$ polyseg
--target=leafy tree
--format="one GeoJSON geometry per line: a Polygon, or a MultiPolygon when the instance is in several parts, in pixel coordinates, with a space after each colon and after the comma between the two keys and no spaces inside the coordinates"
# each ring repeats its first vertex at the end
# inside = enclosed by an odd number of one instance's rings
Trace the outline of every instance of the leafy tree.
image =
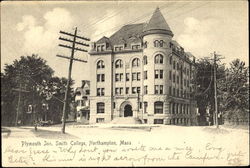
{"type": "MultiPolygon", "coordinates": [[[[33,110],[36,114],[37,117],[43,119],[44,115],[44,109],[42,104],[48,104],[49,108],[49,112],[47,110],[48,118],[52,120],[58,121],[61,116],[62,111],[63,103],[58,100],[64,100],[64,96],[67,80],[64,78],[53,77],[54,72],[47,64],[45,60],[41,58],[36,55],[21,57],[20,60],[16,60],[10,65],[6,64],[5,66],[4,73],[1,73],[1,111],[2,120],[5,124],[12,125],[15,123],[16,112],[18,103],[18,92],[12,89],[16,88],[20,88],[27,91],[21,93],[20,113],[19,118],[23,124],[31,124],[33,116],[27,113],[29,105],[33,105],[33,110]]],[[[71,87],[73,82],[71,80],[71,87]]],[[[71,93],[69,97],[71,100],[71,93]]]]}
{"type": "MultiPolygon", "coordinates": [[[[212,62],[208,58],[204,58],[202,59],[197,60],[196,65],[196,74],[195,79],[194,79],[197,86],[196,95],[195,93],[195,98],[197,102],[197,107],[198,105],[200,115],[199,117],[199,121],[201,125],[206,125],[207,123],[206,116],[207,118],[206,109],[210,107],[210,116],[213,116],[214,110],[214,79],[213,81],[214,66],[212,62]]],[[[216,78],[219,79],[224,77],[225,75],[225,68],[224,64],[218,64],[217,69],[217,73],[216,78]]],[[[213,119],[214,118],[210,117],[210,120],[213,124],[213,119]]]]}
{"type": "Polygon", "coordinates": [[[222,110],[223,112],[224,110],[224,117],[228,120],[232,120],[238,122],[241,120],[246,121],[249,117],[249,67],[246,67],[244,62],[239,60],[238,58],[230,63],[230,66],[226,71],[227,74],[225,78],[222,79],[218,85],[218,88],[220,97],[220,106],[222,110]]]}

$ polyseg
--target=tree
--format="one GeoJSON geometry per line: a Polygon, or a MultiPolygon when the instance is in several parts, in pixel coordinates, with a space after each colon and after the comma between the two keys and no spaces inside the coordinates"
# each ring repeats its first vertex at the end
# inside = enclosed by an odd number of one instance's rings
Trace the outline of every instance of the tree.
{"type": "MultiPolygon", "coordinates": [[[[2,109],[1,115],[5,124],[13,125],[16,115],[17,108],[18,92],[13,90],[13,88],[19,88],[30,92],[21,93],[20,114],[19,118],[23,124],[31,124],[32,119],[32,115],[27,113],[29,105],[32,105],[33,112],[36,112],[36,116],[41,119],[44,119],[44,110],[43,105],[44,103],[48,104],[49,108],[49,116],[52,116],[51,120],[55,120],[55,116],[59,119],[61,114],[63,103],[58,100],[63,101],[67,80],[64,78],[53,77],[54,71],[47,64],[45,60],[41,58],[36,55],[21,57],[20,60],[16,60],[10,65],[6,64],[5,66],[4,73],[1,73],[1,105],[2,109]]],[[[71,85],[72,87],[73,82],[72,80],[71,85]]],[[[71,100],[71,93],[70,98],[71,100]]]]}
{"type": "Polygon", "coordinates": [[[230,63],[230,67],[226,70],[227,75],[226,76],[218,85],[218,89],[220,94],[220,105],[221,109],[225,112],[223,114],[226,119],[236,121],[237,123],[240,121],[246,121],[249,117],[249,67],[246,67],[244,62],[239,60],[238,58],[230,63]]]}
{"type": "MultiPolygon", "coordinates": [[[[199,122],[202,126],[207,124],[207,116],[206,111],[209,107],[210,111],[210,120],[213,124],[214,104],[214,85],[213,78],[214,66],[211,62],[211,60],[207,58],[205,58],[197,60],[195,67],[196,65],[196,75],[194,80],[195,80],[197,87],[195,97],[199,111],[200,114],[199,118],[199,122]]],[[[216,78],[219,79],[224,77],[225,75],[225,68],[224,64],[219,63],[217,67],[217,73],[216,78]]]]}

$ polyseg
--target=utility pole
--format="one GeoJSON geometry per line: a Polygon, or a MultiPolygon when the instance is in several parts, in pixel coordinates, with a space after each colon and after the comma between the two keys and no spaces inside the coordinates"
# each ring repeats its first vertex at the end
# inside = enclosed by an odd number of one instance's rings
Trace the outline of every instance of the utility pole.
{"type": "Polygon", "coordinates": [[[214,52],[214,88],[215,104],[215,118],[216,128],[219,128],[218,119],[218,111],[217,96],[217,83],[216,79],[217,67],[217,61],[218,61],[223,58],[219,57],[221,58],[217,57],[221,55],[216,54],[215,50],[214,52]]]}
{"type": "Polygon", "coordinates": [[[60,55],[55,55],[62,58],[65,58],[70,60],[70,61],[68,73],[68,78],[65,95],[64,102],[63,110],[62,123],[62,133],[65,133],[66,114],[66,110],[68,102],[69,86],[70,86],[71,76],[72,67],[73,61],[77,61],[86,63],[87,61],[79,59],[74,58],[74,54],[76,50],[79,51],[86,52],[88,51],[74,46],[77,45],[75,44],[88,47],[90,45],[80,42],[81,41],[77,41],[76,42],[77,38],[82,40],[89,41],[91,40],[88,38],[82,37],[77,35],[77,28],[76,26],[74,34],[69,33],[62,31],[60,31],[60,33],[71,37],[72,38],[73,36],[73,40],[64,38],[63,37],[59,37],[59,40],[61,40],[72,43],[72,46],[65,45],[61,44],[58,45],[61,47],[67,48],[71,49],[71,57],[64,56],[60,55]]]}

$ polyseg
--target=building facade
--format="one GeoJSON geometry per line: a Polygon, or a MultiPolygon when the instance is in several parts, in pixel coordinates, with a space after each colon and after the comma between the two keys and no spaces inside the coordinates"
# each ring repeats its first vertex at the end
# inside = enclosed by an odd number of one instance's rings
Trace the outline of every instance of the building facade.
{"type": "Polygon", "coordinates": [[[176,41],[172,40],[174,35],[164,18],[158,7],[154,12],[148,23],[126,25],[109,37],[104,37],[92,44],[92,48],[90,52],[91,81],[90,108],[90,123],[110,122],[118,117],[133,117],[139,119],[144,123],[155,124],[196,125],[196,104],[192,97],[192,94],[195,88],[192,82],[192,77],[194,73],[194,58],[191,53],[187,53],[176,41]]]}
{"type": "Polygon", "coordinates": [[[89,106],[90,104],[89,100],[90,92],[90,81],[84,80],[82,80],[82,85],[81,87],[77,87],[75,91],[75,98],[77,114],[77,122],[79,122],[87,124],[89,123],[90,110],[89,106]]]}

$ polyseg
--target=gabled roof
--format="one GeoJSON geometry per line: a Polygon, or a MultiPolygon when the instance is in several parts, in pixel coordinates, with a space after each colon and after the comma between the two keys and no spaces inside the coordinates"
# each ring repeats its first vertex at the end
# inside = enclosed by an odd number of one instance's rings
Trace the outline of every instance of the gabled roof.
{"type": "Polygon", "coordinates": [[[103,37],[96,42],[96,43],[100,44],[101,43],[110,43],[109,37],[108,39],[106,36],[103,36],[103,37]]]}

